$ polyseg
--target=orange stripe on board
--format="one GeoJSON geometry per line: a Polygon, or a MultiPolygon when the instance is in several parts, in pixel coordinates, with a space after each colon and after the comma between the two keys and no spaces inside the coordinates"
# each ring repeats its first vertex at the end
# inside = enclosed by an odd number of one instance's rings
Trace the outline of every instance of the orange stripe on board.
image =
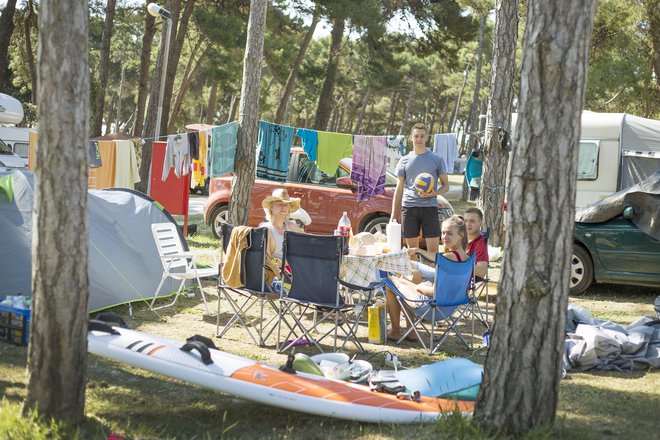
{"type": "Polygon", "coordinates": [[[241,368],[232,374],[231,378],[271,388],[316,398],[374,407],[379,407],[391,409],[428,412],[450,412],[454,411],[469,412],[474,411],[474,402],[456,401],[422,396],[421,402],[402,400],[391,394],[375,392],[370,391],[366,386],[348,383],[322,379],[317,380],[283,372],[276,369],[268,368],[258,364],[241,368]]]}
{"type": "Polygon", "coordinates": [[[162,345],[158,346],[148,352],[147,353],[148,356],[152,356],[153,354],[161,349],[166,347],[165,345],[162,345]]]}

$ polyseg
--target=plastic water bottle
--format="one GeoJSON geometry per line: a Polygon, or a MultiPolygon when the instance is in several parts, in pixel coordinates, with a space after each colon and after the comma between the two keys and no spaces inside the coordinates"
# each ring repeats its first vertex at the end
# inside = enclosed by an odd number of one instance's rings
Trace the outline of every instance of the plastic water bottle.
{"type": "Polygon", "coordinates": [[[402,232],[401,225],[394,220],[386,225],[386,230],[387,244],[389,252],[401,252],[401,238],[402,232]]]}
{"type": "Polygon", "coordinates": [[[338,229],[337,227],[338,235],[345,237],[350,237],[351,233],[351,224],[350,220],[347,215],[347,212],[343,212],[343,214],[338,223],[338,229]]]}

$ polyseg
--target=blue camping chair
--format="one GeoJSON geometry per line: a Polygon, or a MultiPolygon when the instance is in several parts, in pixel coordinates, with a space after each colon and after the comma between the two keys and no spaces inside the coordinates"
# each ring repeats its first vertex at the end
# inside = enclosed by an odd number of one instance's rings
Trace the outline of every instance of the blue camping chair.
{"type": "MultiPolygon", "coordinates": [[[[353,343],[361,353],[365,351],[356,334],[361,312],[368,304],[371,294],[366,301],[356,304],[349,304],[345,302],[340,290],[341,285],[352,290],[371,292],[382,284],[373,282],[371,286],[358,286],[342,281],[339,276],[344,250],[344,237],[336,236],[323,236],[286,231],[284,235],[283,252],[283,266],[287,264],[291,268],[290,285],[287,293],[283,287],[279,310],[280,325],[278,329],[278,352],[285,352],[305,340],[319,351],[323,352],[320,342],[329,335],[334,334],[334,351],[337,351],[337,341],[340,337],[344,340],[338,350],[342,351],[348,342],[353,343]],[[303,317],[308,312],[321,312],[322,317],[308,324],[303,317]],[[319,326],[324,323],[332,324],[329,330],[315,337],[319,326]],[[289,329],[289,333],[281,339],[280,329],[283,322],[289,329]],[[294,321],[291,325],[288,321],[289,317],[294,321]]],[[[283,271],[282,278],[286,279],[283,271]]]]}
{"type": "Polygon", "coordinates": [[[470,310],[472,317],[472,335],[474,335],[474,300],[470,294],[470,288],[473,282],[473,272],[476,256],[472,255],[467,261],[458,263],[447,259],[440,252],[436,256],[436,273],[434,283],[434,296],[416,300],[410,299],[403,295],[386,274],[382,274],[385,285],[394,292],[409,325],[408,329],[397,342],[397,345],[408,336],[411,332],[415,333],[422,346],[430,353],[435,353],[444,342],[451,332],[454,332],[467,348],[471,348],[458,327],[458,321],[470,310]],[[448,328],[439,336],[438,343],[434,345],[436,329],[441,323],[446,323],[448,328]],[[423,331],[429,335],[428,347],[419,331],[423,331]]]}

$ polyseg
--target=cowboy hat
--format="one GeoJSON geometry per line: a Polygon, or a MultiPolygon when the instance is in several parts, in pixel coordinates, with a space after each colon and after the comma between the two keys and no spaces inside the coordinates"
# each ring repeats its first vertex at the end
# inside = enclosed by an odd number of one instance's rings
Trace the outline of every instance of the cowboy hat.
{"type": "Polygon", "coordinates": [[[282,202],[290,204],[291,212],[294,212],[300,208],[300,198],[293,198],[289,197],[287,190],[282,188],[274,190],[271,196],[265,198],[262,202],[262,207],[267,210],[270,209],[273,202],[282,202]]]}

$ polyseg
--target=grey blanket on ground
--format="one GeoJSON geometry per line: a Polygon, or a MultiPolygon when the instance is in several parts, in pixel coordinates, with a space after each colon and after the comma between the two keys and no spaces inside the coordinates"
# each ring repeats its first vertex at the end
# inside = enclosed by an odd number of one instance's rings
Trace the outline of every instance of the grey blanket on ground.
{"type": "Polygon", "coordinates": [[[613,322],[595,319],[591,317],[591,313],[586,309],[575,306],[569,305],[566,324],[567,336],[565,342],[563,366],[567,371],[606,370],[631,371],[649,368],[660,368],[660,320],[647,317],[641,317],[625,328],[613,322]]]}
{"type": "Polygon", "coordinates": [[[607,221],[621,214],[627,206],[631,206],[633,210],[631,221],[641,230],[656,240],[660,240],[660,196],[660,171],[656,171],[650,177],[636,185],[618,192],[598,202],[593,203],[577,210],[575,216],[575,221],[585,223],[599,223],[607,221]]]}

